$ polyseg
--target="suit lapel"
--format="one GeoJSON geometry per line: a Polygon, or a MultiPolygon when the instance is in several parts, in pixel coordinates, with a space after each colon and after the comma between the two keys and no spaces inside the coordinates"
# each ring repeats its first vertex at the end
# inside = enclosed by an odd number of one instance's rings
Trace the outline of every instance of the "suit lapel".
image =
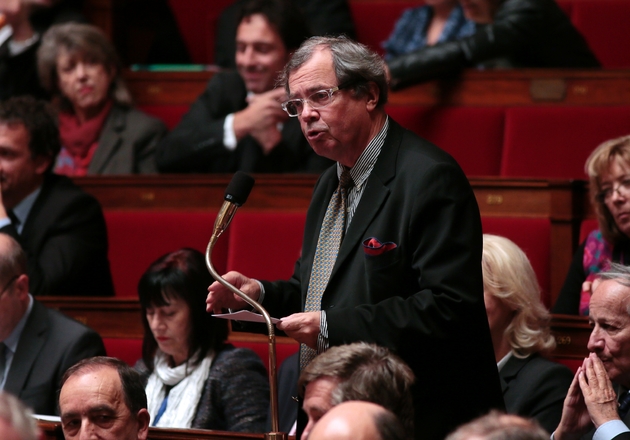
{"type": "Polygon", "coordinates": [[[120,133],[124,130],[126,123],[124,112],[122,109],[114,105],[111,110],[101,132],[101,135],[98,140],[98,146],[90,163],[88,170],[88,174],[98,174],[102,172],[110,158],[114,155],[120,144],[120,133]]]}
{"type": "Polygon", "coordinates": [[[373,170],[366,182],[366,186],[349,227],[341,245],[337,258],[331,274],[331,280],[340,269],[346,259],[353,254],[361,243],[365,231],[388,198],[390,191],[388,184],[396,175],[396,162],[402,137],[403,129],[390,119],[390,126],[383,146],[373,170]]]}
{"type": "Polygon", "coordinates": [[[17,395],[22,391],[33,366],[45,342],[49,323],[46,310],[39,302],[34,301],[32,311],[23,330],[14,355],[6,383],[5,390],[17,395]]]}
{"type": "Polygon", "coordinates": [[[510,358],[500,371],[499,373],[502,390],[503,394],[505,394],[509,388],[512,381],[517,375],[521,369],[525,366],[529,359],[528,357],[524,359],[518,358],[513,355],[510,358]]]}

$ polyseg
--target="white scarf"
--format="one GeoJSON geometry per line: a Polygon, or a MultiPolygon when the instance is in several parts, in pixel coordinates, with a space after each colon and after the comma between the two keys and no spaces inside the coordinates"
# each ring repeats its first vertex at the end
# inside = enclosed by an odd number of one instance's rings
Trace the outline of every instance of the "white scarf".
{"type": "Polygon", "coordinates": [[[165,396],[165,386],[173,386],[168,395],[168,403],[165,411],[157,424],[151,426],[178,428],[190,428],[210,370],[215,353],[210,352],[195,368],[191,366],[197,356],[193,356],[189,361],[174,368],[168,366],[167,356],[159,350],[156,354],[154,371],[150,376],[145,390],[148,398],[148,410],[152,420],[156,417],[165,396]]]}

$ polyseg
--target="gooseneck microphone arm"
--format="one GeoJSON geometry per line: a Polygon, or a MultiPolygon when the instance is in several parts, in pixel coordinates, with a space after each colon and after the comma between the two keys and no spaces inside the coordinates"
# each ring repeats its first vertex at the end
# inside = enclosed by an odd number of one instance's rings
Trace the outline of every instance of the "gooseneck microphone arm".
{"type": "Polygon", "coordinates": [[[254,179],[245,173],[239,171],[235,175],[226,189],[224,202],[216,219],[213,232],[206,249],[206,265],[211,275],[220,283],[242,299],[264,317],[268,333],[269,375],[271,415],[271,432],[266,434],[266,438],[273,440],[284,440],[288,438],[287,434],[279,432],[278,402],[277,381],[276,356],[275,329],[268,312],[258,303],[223,278],[216,271],[211,260],[212,251],[220,235],[226,230],[238,208],[244,204],[254,184],[254,179]]]}

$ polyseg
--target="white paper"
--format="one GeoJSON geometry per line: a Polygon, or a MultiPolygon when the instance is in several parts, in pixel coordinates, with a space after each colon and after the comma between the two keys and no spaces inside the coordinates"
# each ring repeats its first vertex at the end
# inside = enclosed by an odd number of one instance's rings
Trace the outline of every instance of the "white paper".
{"type": "MultiPolygon", "coordinates": [[[[238,311],[238,312],[223,314],[215,314],[211,316],[219,318],[231,320],[235,320],[249,322],[255,322],[264,323],[266,322],[263,316],[257,313],[252,312],[248,311],[238,311]]],[[[273,317],[272,316],[271,321],[274,325],[281,320],[273,317]]]]}
{"type": "Polygon", "coordinates": [[[36,419],[44,421],[55,422],[61,422],[61,418],[59,416],[45,415],[38,414],[34,414],[33,417],[36,419]]]}

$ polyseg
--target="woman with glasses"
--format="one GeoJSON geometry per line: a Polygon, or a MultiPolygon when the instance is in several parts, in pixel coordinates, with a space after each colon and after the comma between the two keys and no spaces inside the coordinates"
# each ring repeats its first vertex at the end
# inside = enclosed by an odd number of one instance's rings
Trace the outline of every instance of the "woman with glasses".
{"type": "Polygon", "coordinates": [[[607,270],[611,261],[623,264],[630,265],[630,136],[625,136],[604,142],[593,151],[586,162],[585,169],[589,179],[590,198],[599,224],[599,229],[592,231],[575,254],[562,290],[553,309],[554,313],[588,315],[593,282],[599,272],[607,270]]]}

